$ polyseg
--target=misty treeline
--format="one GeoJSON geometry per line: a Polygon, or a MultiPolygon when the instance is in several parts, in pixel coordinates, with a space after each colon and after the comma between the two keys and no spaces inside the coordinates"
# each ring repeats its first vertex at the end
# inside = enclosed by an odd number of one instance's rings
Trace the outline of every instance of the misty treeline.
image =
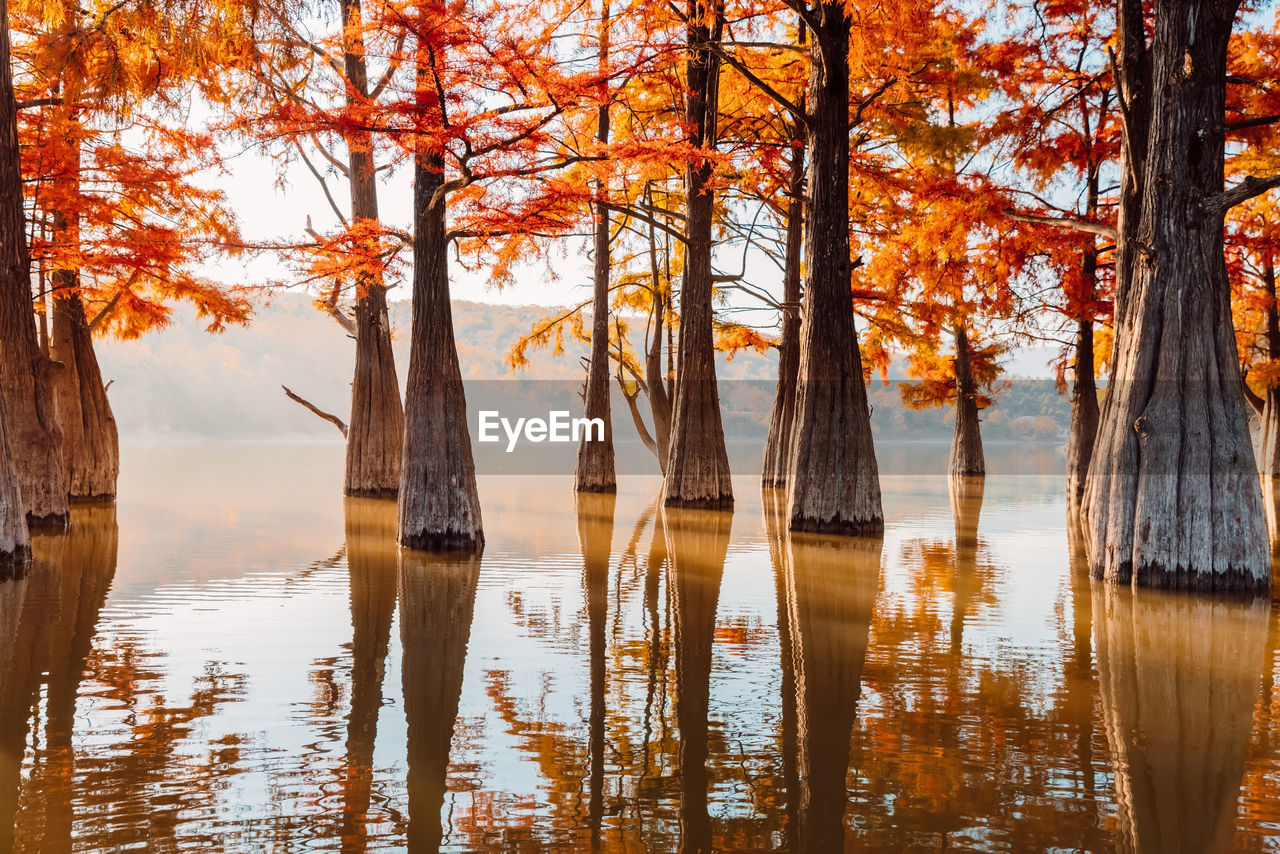
{"type": "Polygon", "coordinates": [[[574,486],[593,493],[617,488],[612,436],[628,421],[663,472],[665,506],[724,510],[734,504],[716,366],[724,352],[777,349],[776,395],[763,448],[763,487],[778,491],[791,531],[878,536],[884,525],[867,381],[905,358],[915,381],[900,387],[904,405],[954,409],[950,476],[984,475],[980,414],[1002,387],[1001,356],[1032,343],[1060,346],[1055,366],[1072,411],[1067,447],[1069,523],[1083,534],[1093,575],[1115,582],[1210,591],[1269,590],[1272,576],[1260,484],[1280,475],[1280,341],[1272,232],[1280,90],[1276,20],[1238,0],[1079,0],[1033,3],[688,0],[680,4],[239,0],[128,0],[90,3],[5,0],[0,54],[0,392],[0,553],[23,560],[29,524],[65,526],[69,500],[111,500],[118,470],[117,429],[92,343],[97,335],[133,339],[168,323],[175,302],[190,302],[212,331],[250,320],[254,301],[277,288],[304,288],[333,324],[332,347],[355,340],[350,410],[329,413],[295,389],[288,396],[341,429],[347,444],[344,492],[399,500],[398,541],[415,549],[480,550],[483,530],[450,294],[451,269],[481,270],[500,288],[574,253],[590,268],[590,298],[537,321],[506,355],[518,371],[536,348],[583,343],[583,410],[606,421],[606,440],[579,447],[574,486]],[[314,181],[325,203],[275,235],[244,234],[219,183],[235,179],[228,158],[247,149],[273,161],[283,182],[314,181]],[[244,253],[274,258],[285,272],[274,281],[228,286],[199,275],[217,257],[244,253]],[[387,290],[401,284],[413,295],[403,395],[393,345],[387,290]],[[1261,457],[1255,457],[1247,421],[1251,408],[1261,421],[1261,457]],[[386,215],[389,194],[412,209],[407,222],[386,215]]]}

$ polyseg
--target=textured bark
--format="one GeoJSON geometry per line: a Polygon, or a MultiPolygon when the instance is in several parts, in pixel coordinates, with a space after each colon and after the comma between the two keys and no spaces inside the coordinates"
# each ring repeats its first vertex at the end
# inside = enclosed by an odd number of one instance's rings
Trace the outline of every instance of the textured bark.
{"type": "Polygon", "coordinates": [[[413,853],[438,851],[442,840],[441,811],[446,793],[450,746],[459,706],[481,560],[478,556],[457,557],[404,550],[400,554],[399,598],[401,611],[402,679],[407,726],[408,800],[407,849],[413,853]]]}
{"type": "Polygon", "coordinates": [[[438,550],[477,550],[483,547],[484,537],[467,418],[466,404],[453,329],[447,270],[447,241],[443,193],[436,194],[443,184],[443,157],[438,153],[419,154],[415,164],[414,294],[410,365],[407,382],[403,466],[400,494],[399,541],[405,547],[438,550]]]}
{"type": "Polygon", "coordinates": [[[663,513],[675,614],[676,719],[680,734],[679,761],[680,785],[680,854],[708,854],[713,850],[711,820],[708,810],[709,775],[707,771],[708,743],[709,687],[718,598],[730,534],[732,515],[726,512],[667,508],[663,513]]]}
{"type": "Polygon", "coordinates": [[[0,387],[12,459],[29,525],[58,529],[66,525],[68,517],[67,482],[63,459],[63,437],[57,416],[53,389],[58,368],[42,354],[37,340],[30,279],[30,261],[26,242],[15,104],[11,67],[7,0],[0,7],[0,387]]]}
{"type": "Polygon", "coordinates": [[[36,555],[25,618],[43,624],[37,668],[47,674],[43,738],[33,739],[30,775],[22,788],[38,797],[24,796],[16,848],[23,851],[36,846],[42,852],[72,852],[75,822],[76,754],[73,740],[78,692],[87,668],[98,621],[117,567],[118,531],[114,504],[72,508],[70,530],[63,534],[37,536],[36,555]]]}
{"type": "MultiPolygon", "coordinates": [[[[1093,325],[1090,320],[1080,319],[1077,324],[1070,421],[1067,448],[1067,480],[1068,514],[1074,520],[1079,514],[1086,484],[1086,479],[1096,440],[1100,417],[1094,362],[1093,325]]],[[[1090,253],[1095,263],[1097,254],[1090,253]]]]}
{"type": "Polygon", "coordinates": [[[31,558],[30,541],[25,510],[21,495],[17,474],[13,461],[7,418],[2,394],[0,397],[0,583],[22,572],[31,558]]]}
{"type": "Polygon", "coordinates": [[[51,344],[53,358],[64,365],[57,383],[57,404],[64,435],[64,453],[70,500],[105,501],[115,498],[119,467],[119,444],[117,427],[103,381],[83,303],[77,290],[79,276],[73,271],[58,271],[54,276],[56,288],[60,277],[67,279],[68,289],[59,291],[54,300],[51,344]]]}
{"type": "Polygon", "coordinates": [[[791,530],[845,534],[877,534],[884,526],[877,466],[870,427],[870,415],[852,308],[848,208],[849,126],[848,44],[851,25],[840,0],[819,3],[814,10],[821,24],[812,33],[808,139],[809,155],[808,196],[799,376],[795,418],[790,453],[788,491],[791,530]]]}
{"type": "Polygon", "coordinates": [[[616,498],[611,494],[579,494],[576,503],[578,533],[583,562],[583,585],[588,619],[590,686],[588,798],[588,822],[594,839],[598,840],[604,811],[604,768],[605,738],[606,626],[608,606],[608,580],[616,498]]]}
{"type": "Polygon", "coordinates": [[[783,280],[784,288],[782,325],[779,349],[778,382],[765,446],[761,485],[766,488],[786,488],[795,409],[800,357],[801,256],[803,252],[804,188],[805,150],[801,143],[793,147],[788,192],[790,198],[786,219],[787,238],[783,280]]]}
{"type": "MultiPolygon", "coordinates": [[[[394,497],[399,487],[404,428],[404,414],[392,348],[385,287],[380,280],[368,278],[358,283],[355,306],[356,356],[352,388],[352,400],[347,439],[344,492],[351,496],[394,497]]],[[[379,219],[372,136],[367,131],[352,128],[346,135],[352,222],[379,219]]],[[[360,0],[341,0],[340,9],[344,35],[344,67],[350,106],[362,106],[369,96],[360,0]]]]}
{"type": "MultiPolygon", "coordinates": [[[[665,502],[666,506],[725,510],[734,504],[718,396],[713,331],[713,307],[712,233],[714,214],[713,165],[709,160],[694,158],[686,168],[685,262],[680,292],[681,319],[675,397],[669,457],[665,478],[665,502]]],[[[693,149],[711,152],[716,146],[720,60],[713,46],[718,44],[723,24],[722,0],[689,0],[686,118],[691,131],[688,143],[693,149]]]]}
{"type": "MultiPolygon", "coordinates": [[[[1237,0],[1164,0],[1156,6],[1150,55],[1151,87],[1146,145],[1141,156],[1125,158],[1137,174],[1139,216],[1134,228],[1127,185],[1121,187],[1115,365],[1083,499],[1091,569],[1095,577],[1119,583],[1203,591],[1269,591],[1271,571],[1259,485],[1247,425],[1223,249],[1223,211],[1212,202],[1223,190],[1223,129],[1226,49],[1237,0]]],[[[1126,146],[1139,147],[1133,127],[1140,123],[1130,102],[1126,146]]],[[[1124,23],[1133,0],[1122,0],[1120,17],[1124,23]]],[[[1132,33],[1122,31],[1121,46],[1128,52],[1132,33]]]]}
{"type": "MultiPolygon", "coordinates": [[[[588,373],[584,396],[585,418],[600,419],[604,422],[604,441],[596,439],[592,431],[585,431],[578,448],[575,475],[575,490],[583,492],[616,492],[616,477],[610,405],[611,364],[609,355],[610,329],[610,221],[608,209],[601,203],[594,204],[592,329],[588,373]]],[[[607,35],[609,16],[609,3],[605,2],[602,10],[599,54],[601,68],[607,68],[609,51],[607,35]]],[[[607,144],[609,136],[609,109],[606,101],[598,107],[597,140],[607,144]]],[[[601,180],[596,186],[597,197],[603,202],[607,191],[601,180]]]]}
{"type": "Polygon", "coordinates": [[[1214,601],[1174,596],[1159,591],[1125,590],[1096,584],[1092,599],[1103,719],[1114,762],[1119,852],[1203,852],[1231,850],[1239,793],[1261,675],[1264,669],[1269,617],[1269,601],[1214,601]]]}
{"type": "Polygon", "coordinates": [[[985,461],[980,430],[977,390],[972,371],[970,350],[966,331],[962,325],[957,325],[954,330],[956,352],[955,357],[956,393],[954,428],[949,457],[949,474],[953,477],[972,477],[985,475],[985,461]]]}
{"type": "Polygon", "coordinates": [[[396,503],[384,500],[350,497],[344,500],[347,563],[349,574],[352,630],[351,659],[351,698],[347,724],[346,759],[343,771],[341,839],[343,852],[363,852],[368,848],[367,817],[372,803],[375,747],[379,713],[384,704],[383,683],[397,594],[396,503]]]}

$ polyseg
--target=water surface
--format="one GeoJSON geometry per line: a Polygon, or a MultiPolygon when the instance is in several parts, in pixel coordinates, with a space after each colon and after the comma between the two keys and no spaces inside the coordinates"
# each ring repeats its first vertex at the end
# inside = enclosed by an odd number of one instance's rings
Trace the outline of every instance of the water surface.
{"type": "MultiPolygon", "coordinates": [[[[487,549],[480,560],[397,552],[392,503],[342,498],[340,444],[223,442],[125,446],[118,506],[77,508],[71,533],[36,538],[36,562],[23,580],[0,583],[0,851],[803,851],[1280,851],[1280,739],[1275,612],[1265,603],[1203,601],[1092,586],[1067,538],[1061,458],[1054,452],[988,448],[993,472],[983,485],[905,473],[883,479],[887,533],[874,541],[786,535],[775,502],[748,477],[735,480],[735,513],[663,512],[655,502],[658,478],[625,478],[617,498],[573,496],[570,477],[482,477],[487,549]]],[[[946,450],[904,447],[889,471],[938,470],[946,450]]]]}

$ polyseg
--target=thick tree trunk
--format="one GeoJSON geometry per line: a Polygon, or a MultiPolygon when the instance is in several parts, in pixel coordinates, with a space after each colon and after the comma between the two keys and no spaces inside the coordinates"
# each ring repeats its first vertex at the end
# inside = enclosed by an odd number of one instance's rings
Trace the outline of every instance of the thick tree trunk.
{"type": "Polygon", "coordinates": [[[438,152],[418,155],[415,165],[414,295],[410,366],[407,383],[403,465],[399,510],[399,543],[405,547],[434,550],[479,550],[483,545],[482,521],[469,433],[465,397],[453,328],[447,270],[447,240],[443,192],[443,158],[438,152]]]}
{"type": "Polygon", "coordinates": [[[956,352],[955,357],[956,393],[954,429],[949,458],[949,474],[953,477],[972,477],[985,475],[985,461],[980,430],[977,390],[972,371],[971,356],[966,329],[961,325],[957,325],[954,330],[956,352]]]}
{"type": "Polygon", "coordinates": [[[350,709],[347,721],[346,759],[342,786],[343,794],[341,834],[343,851],[355,854],[368,848],[367,821],[373,795],[374,755],[379,713],[384,704],[383,683],[397,594],[396,504],[390,501],[349,497],[344,500],[344,510],[352,628],[350,709]]]}
{"type": "MultiPolygon", "coordinates": [[[[404,413],[393,356],[385,286],[379,279],[367,277],[358,283],[355,306],[356,354],[347,442],[344,493],[351,496],[394,497],[399,487],[404,430],[404,413]]],[[[372,136],[365,130],[351,130],[347,137],[352,222],[379,220],[372,136]]],[[[349,105],[362,108],[368,97],[367,69],[362,34],[362,12],[360,0],[341,0],[340,9],[344,35],[344,63],[349,105]]]]}
{"type": "Polygon", "coordinates": [[[1240,788],[1266,650],[1270,608],[1263,598],[1250,602],[1197,600],[1156,591],[1118,589],[1095,585],[1092,606],[1097,644],[1097,667],[1104,725],[1114,762],[1119,852],[1206,852],[1231,850],[1240,788]]]}
{"type": "Polygon", "coordinates": [[[441,812],[447,790],[450,747],[458,711],[481,562],[479,556],[456,558],[404,550],[400,554],[399,592],[404,706],[408,730],[408,818],[407,845],[410,852],[438,852],[442,839],[441,812]]]}
{"type": "Polygon", "coordinates": [[[119,444],[117,427],[102,378],[84,305],[77,290],[79,276],[73,271],[60,271],[54,275],[55,286],[61,276],[69,280],[67,289],[59,291],[53,301],[52,357],[63,364],[57,387],[57,402],[65,440],[64,448],[70,498],[74,501],[109,501],[115,497],[119,468],[119,444]]]}
{"type": "Polygon", "coordinates": [[[709,688],[717,606],[733,516],[726,512],[667,508],[664,513],[675,615],[676,717],[680,735],[679,760],[680,782],[680,854],[710,854],[713,849],[711,820],[708,810],[709,775],[707,770],[708,742],[709,688]]]}
{"type": "Polygon", "coordinates": [[[1151,78],[1162,82],[1150,90],[1149,140],[1139,167],[1140,217],[1134,231],[1122,196],[1117,297],[1116,356],[1084,500],[1091,571],[1095,577],[1118,583],[1209,591],[1269,591],[1271,571],[1259,485],[1244,410],[1244,398],[1230,311],[1228,281],[1223,252],[1223,210],[1216,199],[1223,190],[1223,128],[1226,50],[1237,0],[1166,0],[1156,5],[1151,78]]]}
{"type": "Polygon", "coordinates": [[[816,9],[822,25],[812,33],[809,128],[808,222],[805,232],[805,269],[798,390],[790,453],[788,491],[791,530],[845,534],[875,534],[883,531],[883,512],[867,397],[852,308],[848,204],[849,126],[848,45],[851,24],[840,0],[829,0],[816,9]]]}
{"type": "Polygon", "coordinates": [[[1082,318],[1077,321],[1070,422],[1067,449],[1067,493],[1069,518],[1076,519],[1079,513],[1085,489],[1087,475],[1096,440],[1100,417],[1094,361],[1093,326],[1092,321],[1082,318]]]}
{"type": "Polygon", "coordinates": [[[0,583],[18,574],[31,557],[30,541],[25,511],[19,488],[16,470],[13,464],[12,450],[2,396],[0,399],[0,583]]]}
{"type": "Polygon", "coordinates": [[[846,783],[850,754],[850,740],[861,690],[861,681],[878,583],[883,541],[879,538],[865,538],[850,542],[800,533],[789,536],[786,589],[791,652],[795,683],[798,741],[797,854],[815,854],[844,850],[844,814],[849,800],[846,783]]]}
{"type": "MultiPolygon", "coordinates": [[[[578,448],[575,476],[575,490],[581,492],[616,492],[616,477],[610,406],[611,369],[609,352],[610,331],[610,220],[608,210],[604,205],[607,189],[603,181],[595,186],[600,203],[594,205],[592,336],[587,379],[584,397],[585,418],[600,419],[605,424],[603,441],[594,438],[592,431],[585,431],[578,448]]],[[[606,68],[608,61],[608,41],[609,3],[605,0],[602,10],[599,54],[601,69],[606,68]]],[[[597,138],[602,144],[609,141],[609,109],[606,102],[598,107],[597,138]]]]}
{"type": "Polygon", "coordinates": [[[598,843],[604,811],[604,778],[606,742],[605,738],[606,626],[608,607],[608,583],[616,497],[612,494],[594,495],[580,494],[576,501],[578,534],[583,561],[583,582],[588,620],[590,685],[588,799],[588,819],[593,838],[598,843]]]}
{"type": "MultiPolygon", "coordinates": [[[[63,437],[57,416],[54,389],[57,367],[42,354],[37,340],[30,279],[30,262],[26,240],[15,103],[11,67],[7,0],[0,0],[0,117],[0,394],[3,398],[5,425],[19,490],[29,524],[57,529],[65,526],[68,518],[67,481],[63,460],[63,437]]],[[[5,535],[0,528],[0,551],[4,550],[5,535]]],[[[7,486],[0,486],[0,495],[10,492],[7,486]]]]}
{"type": "Polygon", "coordinates": [[[784,288],[781,338],[779,344],[778,380],[765,448],[762,472],[762,486],[766,488],[786,488],[795,410],[800,354],[801,257],[803,252],[804,188],[805,150],[802,144],[792,148],[791,170],[788,190],[789,201],[786,219],[787,239],[784,266],[784,288]]]}
{"type": "MultiPolygon", "coordinates": [[[[694,158],[686,169],[685,261],[680,294],[681,321],[674,409],[669,457],[665,480],[665,502],[666,506],[725,510],[734,504],[718,397],[713,330],[713,305],[712,234],[714,214],[713,165],[710,160],[694,158]]],[[[692,130],[688,142],[694,150],[710,153],[716,145],[720,61],[712,46],[718,43],[723,25],[722,0],[689,0],[686,120],[692,130]]]]}

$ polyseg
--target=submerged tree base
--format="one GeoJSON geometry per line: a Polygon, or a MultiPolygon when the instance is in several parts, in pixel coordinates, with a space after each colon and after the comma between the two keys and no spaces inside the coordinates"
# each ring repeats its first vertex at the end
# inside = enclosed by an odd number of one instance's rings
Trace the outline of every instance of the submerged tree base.
{"type": "Polygon", "coordinates": [[[856,537],[873,537],[883,534],[885,527],[883,518],[872,518],[864,520],[852,520],[837,518],[823,520],[793,517],[790,523],[790,530],[794,532],[856,537]]]}
{"type": "Polygon", "coordinates": [[[344,489],[344,496],[355,498],[362,498],[394,500],[399,496],[399,488],[386,487],[388,488],[360,489],[344,489]]]}
{"type": "Polygon", "coordinates": [[[424,531],[417,534],[401,534],[400,545],[406,548],[424,552],[445,553],[457,555],[470,554],[480,554],[484,548],[484,534],[459,531],[431,532],[424,531]]]}

